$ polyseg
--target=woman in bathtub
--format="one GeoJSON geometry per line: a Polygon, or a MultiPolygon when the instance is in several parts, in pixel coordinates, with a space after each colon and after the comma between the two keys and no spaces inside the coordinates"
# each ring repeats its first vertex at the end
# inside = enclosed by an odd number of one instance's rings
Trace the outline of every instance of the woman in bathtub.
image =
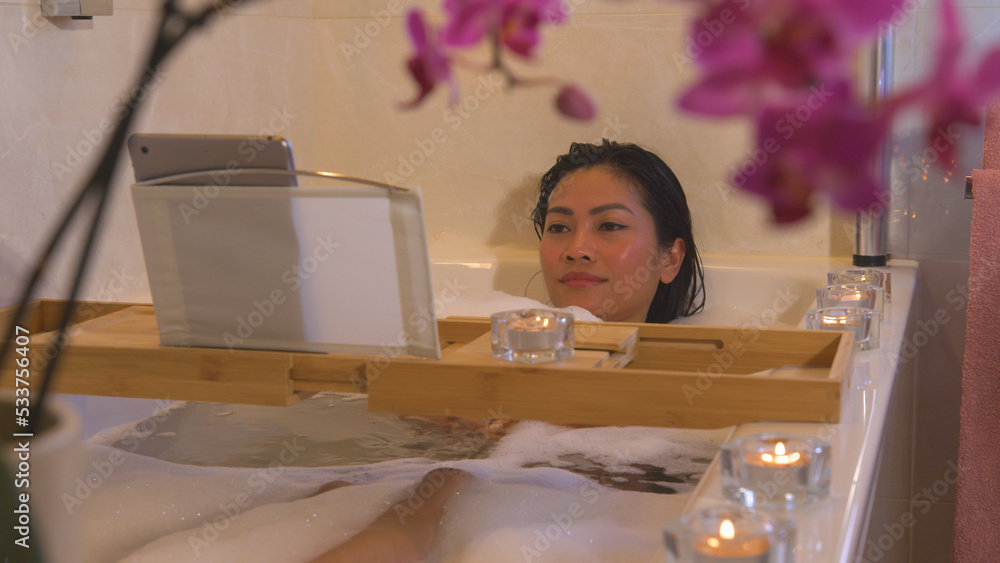
{"type": "MultiPolygon", "coordinates": [[[[631,143],[619,143],[604,139],[601,145],[573,143],[568,153],[561,155],[540,180],[538,201],[531,217],[540,240],[540,262],[546,288],[554,308],[580,306],[605,321],[663,323],[698,312],[703,308],[705,296],[702,264],[693,239],[691,218],[684,192],[672,170],[655,154],[631,143]]],[[[449,417],[421,417],[436,424],[457,426],[457,430],[474,430],[495,438],[505,433],[505,422],[449,417]]]]}
{"type": "MultiPolygon", "coordinates": [[[[691,219],[683,190],[670,168],[656,155],[635,145],[604,140],[601,145],[574,143],[567,154],[561,156],[540,181],[540,195],[532,217],[540,238],[540,260],[546,287],[554,307],[581,306],[606,321],[663,323],[698,312],[704,305],[703,271],[692,234],[691,219]]],[[[457,469],[440,469],[430,472],[414,489],[419,491],[434,481],[433,494],[421,500],[421,510],[401,512],[400,508],[412,505],[410,497],[392,506],[363,531],[317,560],[327,562],[350,561],[420,561],[431,551],[439,526],[444,522],[447,502],[473,477],[457,469]]],[[[496,421],[457,419],[459,424],[493,435],[496,421]]]]}

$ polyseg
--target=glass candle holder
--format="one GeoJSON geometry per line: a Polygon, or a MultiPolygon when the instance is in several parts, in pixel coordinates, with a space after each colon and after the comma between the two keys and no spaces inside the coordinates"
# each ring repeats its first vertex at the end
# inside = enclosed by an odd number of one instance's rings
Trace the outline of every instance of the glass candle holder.
{"type": "Polygon", "coordinates": [[[851,269],[844,269],[828,272],[828,285],[834,285],[856,283],[865,283],[883,288],[886,303],[891,303],[891,273],[889,270],[870,268],[853,268],[851,269]]]}
{"type": "Polygon", "coordinates": [[[667,563],[791,563],[795,524],[793,520],[787,516],[781,518],[765,512],[740,506],[720,506],[689,514],[664,527],[667,563]]]}
{"type": "Polygon", "coordinates": [[[805,324],[807,329],[826,330],[848,330],[854,332],[855,349],[861,351],[877,350],[879,346],[880,322],[880,313],[869,309],[852,307],[827,307],[806,311],[805,324]]]}
{"type": "Polygon", "coordinates": [[[829,497],[830,481],[830,444],[814,438],[784,434],[760,434],[742,438],[722,445],[720,456],[723,496],[746,506],[756,508],[791,509],[829,497]]]}
{"type": "Polygon", "coordinates": [[[852,283],[825,286],[817,288],[817,308],[834,307],[851,307],[864,308],[878,311],[884,315],[884,291],[881,287],[864,283],[852,283]]]}
{"type": "Polygon", "coordinates": [[[491,315],[492,341],[492,355],[497,358],[524,363],[537,363],[558,360],[572,357],[574,348],[573,337],[574,320],[571,314],[541,309],[524,309],[498,313],[491,315]]]}

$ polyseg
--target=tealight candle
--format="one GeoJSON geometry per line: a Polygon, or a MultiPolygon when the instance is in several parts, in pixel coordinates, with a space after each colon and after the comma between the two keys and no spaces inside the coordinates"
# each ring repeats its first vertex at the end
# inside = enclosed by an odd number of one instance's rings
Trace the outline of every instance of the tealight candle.
{"type": "Polygon", "coordinates": [[[717,534],[701,535],[694,538],[692,545],[695,556],[695,561],[699,563],[768,563],[769,559],[770,543],[767,536],[749,534],[736,530],[733,521],[724,517],[718,528],[717,534]]]}
{"type": "Polygon", "coordinates": [[[862,351],[878,350],[880,337],[880,322],[881,316],[879,312],[863,308],[853,307],[826,307],[807,311],[805,321],[806,329],[833,330],[846,330],[854,332],[855,349],[862,351]]]}
{"type": "Polygon", "coordinates": [[[559,328],[552,318],[540,314],[523,318],[517,318],[507,324],[507,338],[510,346],[521,350],[545,350],[553,348],[557,340],[559,328]]]}
{"type": "Polygon", "coordinates": [[[880,287],[863,283],[852,283],[825,286],[817,288],[817,308],[832,307],[852,307],[865,308],[884,312],[884,290],[880,287]]]}
{"type": "Polygon", "coordinates": [[[492,355],[497,358],[528,363],[534,363],[567,358],[573,355],[573,318],[570,314],[541,309],[527,309],[497,313],[491,316],[492,328],[492,355]]]}
{"type": "Polygon", "coordinates": [[[885,303],[891,303],[891,272],[886,269],[862,268],[852,268],[828,272],[828,284],[831,285],[857,283],[865,283],[881,287],[884,291],[885,303]]]}
{"type": "Polygon", "coordinates": [[[812,438],[791,435],[769,434],[746,437],[723,445],[720,455],[723,495],[752,507],[762,506],[790,508],[827,497],[829,490],[829,444],[812,438]]]}
{"type": "Polygon", "coordinates": [[[788,451],[783,440],[778,439],[773,448],[773,452],[769,450],[761,453],[747,453],[747,463],[753,465],[757,465],[761,467],[786,468],[795,467],[808,463],[811,454],[807,450],[797,451],[788,451]]]}
{"type": "Polygon", "coordinates": [[[762,510],[750,509],[729,504],[718,506],[687,514],[679,519],[666,525],[664,531],[666,563],[790,563],[795,524],[791,517],[786,515],[782,517],[762,510]]]}

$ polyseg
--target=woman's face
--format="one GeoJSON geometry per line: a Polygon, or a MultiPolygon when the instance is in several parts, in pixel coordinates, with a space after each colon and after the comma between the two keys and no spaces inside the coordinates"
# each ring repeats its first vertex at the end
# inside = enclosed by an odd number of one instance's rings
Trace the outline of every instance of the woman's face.
{"type": "Polygon", "coordinates": [[[669,283],[676,276],[684,256],[684,241],[678,238],[671,246],[661,248],[658,242],[653,218],[643,205],[638,192],[625,180],[603,167],[573,171],[558,183],[550,195],[540,247],[540,261],[548,293],[555,307],[580,306],[607,321],[644,322],[659,282],[669,283]]]}

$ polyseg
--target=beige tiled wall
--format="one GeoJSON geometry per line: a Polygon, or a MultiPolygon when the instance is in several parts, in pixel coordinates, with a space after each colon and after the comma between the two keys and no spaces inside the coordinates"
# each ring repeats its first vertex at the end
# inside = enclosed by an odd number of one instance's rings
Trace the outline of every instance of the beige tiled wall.
{"type": "MultiPolygon", "coordinates": [[[[281,125],[275,132],[291,139],[299,167],[327,169],[381,179],[388,173],[422,189],[433,256],[487,255],[505,247],[532,248],[536,241],[527,220],[539,176],[574,141],[608,138],[641,143],[657,151],[673,166],[688,193],[700,248],[709,253],[844,255],[851,251],[844,218],[820,206],[813,219],[791,228],[773,229],[764,204],[725,187],[723,179],[744,158],[750,130],[744,122],[697,119],[677,113],[672,102],[693,74],[683,52],[689,5],[681,2],[570,0],[572,23],[548,31],[538,63],[516,63],[523,77],[557,77],[576,81],[594,92],[602,111],[595,122],[583,125],[562,119],[552,111],[553,86],[508,89],[497,78],[462,69],[459,105],[450,109],[445,95],[435,94],[417,111],[400,111],[397,106],[415,92],[402,67],[409,50],[402,19],[409,1],[244,0],[180,49],[163,69],[163,78],[149,96],[135,129],[145,131],[205,133],[257,133],[281,125]],[[295,117],[276,122],[275,115],[295,117]]],[[[93,134],[135,75],[151,33],[159,0],[118,0],[113,16],[70,22],[51,22],[39,16],[37,2],[0,2],[0,127],[0,301],[8,303],[72,191],[82,182],[100,139],[93,134]]],[[[91,298],[148,299],[148,289],[128,189],[132,171],[126,157],[121,162],[111,211],[84,295],[91,298]]],[[[42,296],[66,286],[67,259],[58,258],[53,279],[43,285],[42,296]]],[[[438,1],[413,2],[438,15],[438,1]]]]}
{"type": "MultiPolygon", "coordinates": [[[[317,165],[420,186],[424,195],[432,254],[449,256],[481,253],[497,246],[533,247],[537,240],[525,219],[534,202],[538,178],[573,141],[594,141],[604,137],[643,144],[657,151],[674,168],[688,194],[698,241],[704,252],[830,255],[849,254],[851,241],[843,227],[843,219],[822,208],[809,222],[783,230],[770,226],[766,208],[759,202],[734,191],[723,183],[732,167],[745,159],[750,128],[740,121],[700,119],[678,113],[673,101],[693,77],[693,68],[683,51],[689,18],[687,4],[666,2],[603,2],[585,0],[574,3],[573,23],[548,30],[538,63],[513,62],[524,78],[555,78],[575,81],[592,91],[602,108],[596,122],[585,124],[570,122],[551,111],[555,86],[506,88],[498,73],[482,75],[467,68],[458,70],[461,86],[457,107],[449,107],[446,92],[437,92],[415,111],[394,111],[393,106],[412,97],[415,90],[401,64],[410,47],[398,20],[383,27],[379,14],[404,14],[403,3],[384,1],[319,8],[316,24],[317,165]]],[[[431,2],[423,2],[430,14],[441,14],[431,2]]],[[[487,52],[472,56],[485,62],[487,52]]]]}
{"type": "MultiPolygon", "coordinates": [[[[140,69],[160,0],[119,0],[113,16],[84,21],[51,22],[39,16],[39,3],[0,2],[0,200],[0,303],[9,304],[63,208],[89,172],[107,135],[101,131],[102,121],[112,112],[140,69]]],[[[193,36],[161,67],[162,77],[151,90],[135,124],[134,130],[179,133],[259,133],[271,131],[289,138],[312,140],[314,133],[312,0],[289,0],[226,13],[213,24],[209,33],[193,36]]],[[[149,291],[128,187],[132,181],[132,170],[126,154],[122,157],[114,187],[114,197],[83,296],[96,299],[149,300],[149,291]]],[[[70,263],[64,253],[56,257],[54,275],[44,283],[39,295],[53,296],[66,286],[70,263]]],[[[304,161],[313,160],[313,142],[296,143],[297,156],[304,161]]]]}

